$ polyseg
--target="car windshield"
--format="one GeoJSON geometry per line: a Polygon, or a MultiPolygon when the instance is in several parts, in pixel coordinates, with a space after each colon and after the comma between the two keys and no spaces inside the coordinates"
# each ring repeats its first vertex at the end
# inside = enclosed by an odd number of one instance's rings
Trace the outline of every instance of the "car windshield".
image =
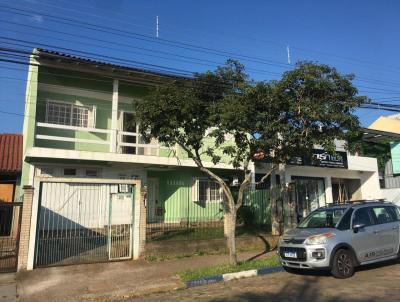
{"type": "Polygon", "coordinates": [[[342,209],[323,209],[317,210],[311,213],[299,224],[298,228],[335,228],[343,215],[346,209],[344,208],[342,209]]]}

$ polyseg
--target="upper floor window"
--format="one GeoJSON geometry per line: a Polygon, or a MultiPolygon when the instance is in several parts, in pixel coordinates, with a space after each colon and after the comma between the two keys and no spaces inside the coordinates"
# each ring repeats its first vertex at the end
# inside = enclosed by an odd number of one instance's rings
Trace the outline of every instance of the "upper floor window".
{"type": "Polygon", "coordinates": [[[47,101],[46,108],[46,122],[49,123],[56,124],[73,126],[82,127],[95,127],[95,107],[84,106],[66,103],[55,101],[47,101]]]}

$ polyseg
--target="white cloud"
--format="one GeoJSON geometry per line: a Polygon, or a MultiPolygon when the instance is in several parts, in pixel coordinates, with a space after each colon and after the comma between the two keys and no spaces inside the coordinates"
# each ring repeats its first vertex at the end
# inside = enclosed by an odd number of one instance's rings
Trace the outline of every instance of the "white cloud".
{"type": "Polygon", "coordinates": [[[31,20],[35,22],[39,23],[43,22],[43,17],[40,15],[36,14],[32,16],[31,15],[30,20],[31,20]]]}

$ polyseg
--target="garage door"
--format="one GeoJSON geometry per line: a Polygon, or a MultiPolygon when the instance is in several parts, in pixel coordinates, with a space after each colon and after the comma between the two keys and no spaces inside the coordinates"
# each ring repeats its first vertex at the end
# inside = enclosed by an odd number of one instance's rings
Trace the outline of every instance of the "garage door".
{"type": "Polygon", "coordinates": [[[35,262],[35,267],[110,261],[132,258],[133,234],[133,210],[134,186],[129,185],[84,183],[41,182],[37,232],[35,262]]]}

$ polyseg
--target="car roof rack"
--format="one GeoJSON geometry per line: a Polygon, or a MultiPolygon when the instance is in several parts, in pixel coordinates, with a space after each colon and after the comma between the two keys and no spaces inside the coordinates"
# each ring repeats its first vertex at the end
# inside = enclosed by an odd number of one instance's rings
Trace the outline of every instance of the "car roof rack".
{"type": "Polygon", "coordinates": [[[339,203],[332,203],[325,206],[323,207],[334,207],[341,206],[362,204],[377,203],[385,203],[389,202],[385,199],[363,199],[361,200],[349,200],[339,203]]]}

